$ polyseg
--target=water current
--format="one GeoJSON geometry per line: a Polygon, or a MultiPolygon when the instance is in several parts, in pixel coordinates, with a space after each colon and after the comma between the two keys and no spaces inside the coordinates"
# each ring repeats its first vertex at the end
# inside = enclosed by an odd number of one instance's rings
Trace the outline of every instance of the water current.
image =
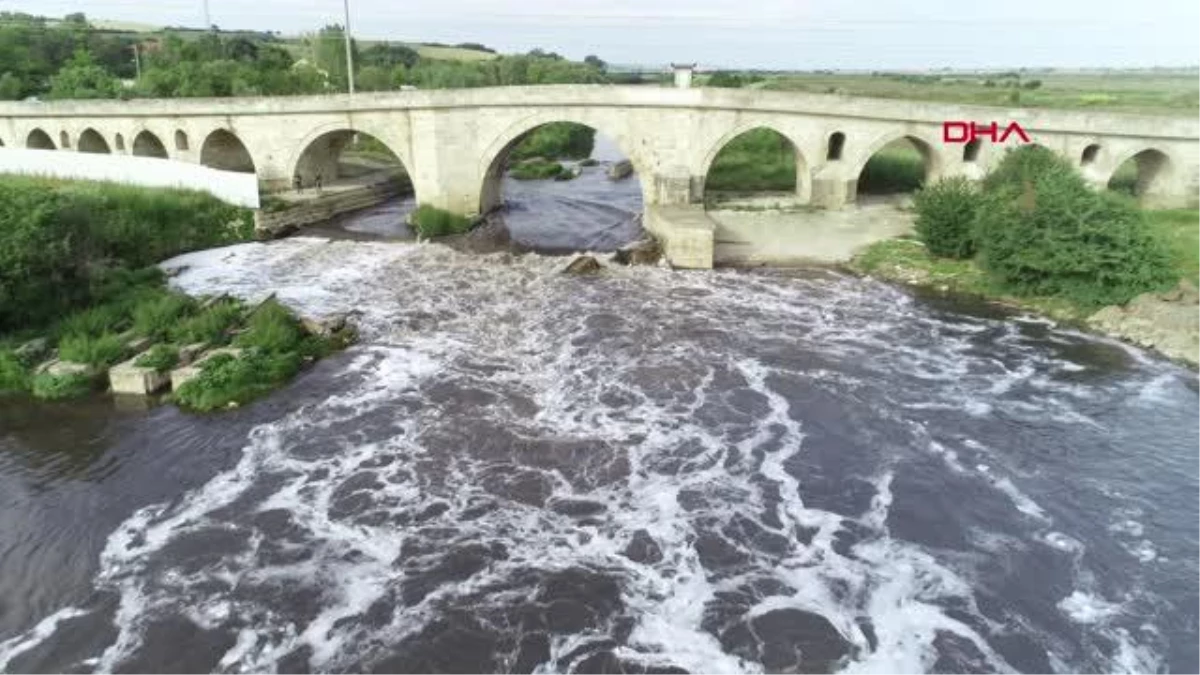
{"type": "MultiPolygon", "coordinates": [[[[360,344],[318,363],[281,391],[244,408],[207,416],[98,398],[56,406],[12,401],[0,408],[0,671],[771,672],[1197,671],[1198,383],[1194,373],[1122,344],[958,301],[928,297],[832,271],[696,270],[614,266],[592,277],[562,275],[563,258],[534,254],[465,254],[434,244],[361,239],[365,233],[400,237],[401,202],[336,225],[357,237],[306,236],[189,254],[168,262],[174,285],[191,293],[227,293],[252,300],[271,294],[309,316],[348,313],[361,331],[360,344]]],[[[617,241],[636,231],[637,180],[613,184],[599,176],[567,197],[568,182],[510,194],[513,232],[548,233],[555,249],[577,223],[591,223],[578,241],[617,241]]]]}

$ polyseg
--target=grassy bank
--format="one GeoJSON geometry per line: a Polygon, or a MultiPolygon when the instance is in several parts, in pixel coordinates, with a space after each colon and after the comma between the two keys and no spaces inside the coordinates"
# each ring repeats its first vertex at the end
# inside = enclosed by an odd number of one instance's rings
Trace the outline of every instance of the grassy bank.
{"type": "MultiPolygon", "coordinates": [[[[1078,322],[1095,312],[1096,304],[1078,302],[1068,297],[1048,295],[1017,295],[1009,288],[990,277],[975,259],[955,259],[932,256],[922,242],[915,238],[902,238],[877,242],[869,246],[851,260],[848,267],[857,272],[907,284],[933,288],[939,290],[974,295],[1006,304],[1026,308],[1060,320],[1078,322]]],[[[1145,223],[1155,237],[1166,245],[1170,253],[1172,273],[1179,278],[1200,285],[1200,209],[1176,209],[1144,212],[1145,223]]]]}
{"type": "Polygon", "coordinates": [[[305,334],[296,318],[274,304],[249,309],[230,299],[204,304],[167,288],[163,274],[153,264],[183,252],[248,240],[254,231],[250,212],[221,202],[206,194],[175,190],[151,190],[101,183],[69,182],[0,178],[0,392],[57,399],[83,395],[103,385],[108,367],[137,356],[137,364],[163,372],[180,362],[185,351],[189,357],[216,347],[231,345],[243,350],[237,361],[255,363],[253,382],[209,373],[206,363],[199,378],[176,393],[181,405],[203,410],[247,400],[289,378],[306,361],[341,343],[342,335],[319,338],[305,334]]]}

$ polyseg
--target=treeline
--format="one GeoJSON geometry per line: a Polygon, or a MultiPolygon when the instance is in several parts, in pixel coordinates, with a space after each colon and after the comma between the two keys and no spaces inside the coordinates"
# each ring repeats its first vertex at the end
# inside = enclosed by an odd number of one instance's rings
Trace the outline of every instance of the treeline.
{"type": "MultiPolygon", "coordinates": [[[[285,41],[270,33],[174,32],[153,35],[97,30],[81,13],[58,20],[8,12],[0,14],[0,99],[14,100],[32,97],[63,99],[159,97],[208,97],[311,94],[347,91],[348,79],[343,29],[336,25],[327,26],[299,41],[285,41]]],[[[422,58],[417,51],[404,45],[374,44],[364,47],[352,40],[356,88],[365,91],[386,91],[408,86],[431,89],[540,84],[625,82],[628,78],[609,78],[604,61],[593,55],[581,62],[571,61],[555,53],[535,50],[523,55],[504,55],[491,59],[467,61],[422,58]]],[[[492,52],[482,45],[467,42],[457,47],[480,52],[492,52]]]]}

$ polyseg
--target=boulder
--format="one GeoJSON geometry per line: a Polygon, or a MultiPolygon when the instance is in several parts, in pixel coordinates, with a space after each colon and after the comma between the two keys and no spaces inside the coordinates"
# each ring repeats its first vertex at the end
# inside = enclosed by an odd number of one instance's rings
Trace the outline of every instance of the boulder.
{"type": "Polygon", "coordinates": [[[135,365],[141,354],[133,358],[118,364],[109,369],[108,375],[111,389],[115,394],[121,394],[150,395],[162,390],[171,384],[171,376],[167,373],[159,372],[153,368],[135,365]]]}
{"type": "Polygon", "coordinates": [[[620,264],[629,265],[655,265],[663,255],[661,247],[656,239],[648,237],[625,245],[615,253],[614,260],[620,264]]]}
{"type": "Polygon", "coordinates": [[[18,359],[27,364],[38,360],[47,355],[50,351],[49,344],[46,338],[35,338],[20,345],[14,352],[18,359]]]}
{"type": "Polygon", "coordinates": [[[607,172],[607,177],[611,180],[620,180],[632,175],[633,171],[632,163],[627,159],[616,162],[610,166],[607,172]]]}
{"type": "Polygon", "coordinates": [[[594,274],[603,270],[603,266],[595,257],[588,255],[581,255],[576,257],[562,269],[562,273],[566,274],[579,275],[594,274]]]}

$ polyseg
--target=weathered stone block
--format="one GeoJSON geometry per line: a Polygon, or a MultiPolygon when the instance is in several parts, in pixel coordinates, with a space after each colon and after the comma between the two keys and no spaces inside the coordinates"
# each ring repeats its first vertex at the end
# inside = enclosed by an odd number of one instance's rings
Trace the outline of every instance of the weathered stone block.
{"type": "Polygon", "coordinates": [[[171,382],[170,374],[160,373],[153,368],[135,365],[138,356],[118,364],[109,369],[108,375],[111,389],[115,394],[125,394],[148,395],[156,393],[166,388],[171,382]]]}

